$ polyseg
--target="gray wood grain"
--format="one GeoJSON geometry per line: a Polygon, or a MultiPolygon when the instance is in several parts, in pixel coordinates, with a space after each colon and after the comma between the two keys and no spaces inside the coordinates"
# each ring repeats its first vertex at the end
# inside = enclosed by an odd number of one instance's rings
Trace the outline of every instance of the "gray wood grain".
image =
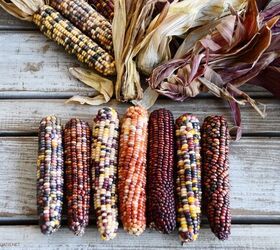
{"type": "Polygon", "coordinates": [[[23,21],[16,18],[6,12],[0,7],[0,30],[25,30],[36,29],[35,25],[31,24],[33,23],[23,21]]]}
{"type": "Polygon", "coordinates": [[[0,93],[0,97],[17,97],[34,96],[38,97],[42,96],[69,97],[76,94],[91,95],[96,93],[92,88],[86,87],[86,85],[73,78],[68,71],[69,67],[79,66],[78,61],[74,58],[66,53],[63,48],[62,48],[46,38],[38,32],[12,32],[0,31],[0,44],[5,45],[5,49],[0,49],[0,72],[1,78],[0,93]]]}
{"type": "Polygon", "coordinates": [[[200,232],[200,235],[197,241],[193,243],[186,244],[184,248],[181,245],[176,231],[169,235],[165,235],[152,231],[148,230],[139,237],[132,236],[121,230],[118,231],[118,235],[114,240],[106,242],[100,240],[97,229],[90,227],[82,238],[75,236],[66,228],[62,228],[56,233],[50,236],[45,236],[41,234],[38,226],[0,226],[0,245],[7,249],[11,248],[14,249],[75,249],[97,249],[99,250],[110,249],[171,249],[255,249],[279,249],[279,242],[278,238],[280,234],[280,225],[234,225],[232,228],[232,234],[229,240],[225,241],[220,241],[215,238],[208,227],[203,227],[200,232]]]}
{"type": "MultiPolygon", "coordinates": [[[[245,138],[237,143],[232,143],[231,148],[230,162],[231,166],[230,174],[232,190],[231,195],[231,204],[234,216],[247,215],[254,216],[271,215],[280,215],[280,184],[278,176],[280,165],[279,158],[280,138],[245,138]]],[[[0,137],[0,157],[1,161],[0,168],[0,217],[20,218],[24,217],[33,219],[36,214],[36,171],[37,141],[37,137],[0,137]]]]}
{"type": "MultiPolygon", "coordinates": [[[[73,116],[91,122],[93,117],[102,106],[94,106],[70,104],[65,104],[65,100],[41,100],[43,99],[29,100],[11,100],[0,100],[0,132],[36,132],[38,124],[43,117],[50,114],[54,114],[61,118],[64,123],[73,116]]],[[[182,103],[174,102],[166,99],[162,99],[157,101],[156,105],[151,109],[157,109],[163,107],[172,111],[175,118],[187,112],[196,114],[202,122],[206,116],[214,114],[223,114],[227,118],[231,126],[233,125],[230,110],[227,103],[224,102],[219,99],[194,99],[188,100],[182,103]]],[[[243,121],[244,133],[268,133],[272,132],[276,133],[280,133],[280,100],[268,99],[259,99],[260,102],[267,104],[267,118],[263,119],[249,106],[241,107],[243,121]]],[[[125,111],[129,105],[127,104],[121,104],[114,100],[113,100],[105,106],[115,107],[121,116],[125,111]]]]}

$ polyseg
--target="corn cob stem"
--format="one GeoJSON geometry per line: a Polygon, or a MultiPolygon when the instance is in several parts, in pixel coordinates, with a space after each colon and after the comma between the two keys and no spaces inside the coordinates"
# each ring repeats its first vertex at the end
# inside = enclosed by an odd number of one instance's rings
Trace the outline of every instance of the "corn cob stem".
{"type": "Polygon", "coordinates": [[[83,235],[86,227],[89,221],[90,193],[90,176],[89,172],[90,158],[90,129],[87,123],[78,119],[72,119],[66,124],[64,132],[65,161],[66,183],[66,195],[67,205],[68,225],[70,230],[74,232],[75,235],[83,235]]]}
{"type": "Polygon", "coordinates": [[[179,233],[182,243],[193,241],[197,239],[200,227],[201,201],[201,173],[200,140],[200,128],[198,119],[192,115],[184,114],[176,120],[176,130],[177,152],[177,179],[176,177],[178,205],[177,203],[178,211],[177,218],[179,225],[179,233]]]}
{"type": "Polygon", "coordinates": [[[94,197],[94,205],[97,221],[98,229],[103,240],[109,240],[115,238],[118,227],[117,215],[118,217],[116,187],[117,165],[118,144],[119,128],[119,121],[117,113],[113,108],[102,108],[98,113],[94,121],[92,151],[92,178],[94,197]]]}
{"type": "Polygon", "coordinates": [[[121,128],[119,162],[118,175],[119,179],[118,186],[119,194],[120,212],[121,220],[125,230],[130,234],[139,235],[144,232],[146,225],[146,219],[145,215],[146,209],[146,163],[147,139],[148,113],[143,107],[130,107],[125,114],[121,128]]]}
{"type": "Polygon", "coordinates": [[[229,181],[229,162],[228,158],[229,150],[229,134],[227,124],[227,122],[223,116],[210,116],[205,119],[202,129],[202,151],[203,165],[202,169],[203,173],[203,195],[206,212],[212,231],[219,239],[224,240],[228,238],[230,234],[231,222],[231,217],[229,195],[230,186],[229,181]]]}
{"type": "Polygon", "coordinates": [[[54,116],[48,116],[40,121],[38,148],[37,171],[37,202],[39,218],[39,223],[43,234],[51,234],[59,229],[61,222],[61,218],[63,199],[63,169],[64,165],[63,160],[62,132],[62,128],[59,120],[54,116]]]}
{"type": "Polygon", "coordinates": [[[114,15],[114,1],[112,0],[88,0],[88,3],[92,5],[98,12],[111,22],[112,22],[114,15]]]}
{"type": "Polygon", "coordinates": [[[84,0],[49,0],[51,6],[62,14],[66,18],[78,28],[87,35],[91,38],[104,49],[112,55],[113,53],[112,31],[112,27],[110,23],[84,0]]]}
{"type": "Polygon", "coordinates": [[[164,109],[160,109],[153,112],[152,113],[149,120],[149,130],[148,153],[148,162],[147,167],[148,171],[147,194],[147,221],[150,226],[164,233],[170,233],[175,229],[176,225],[175,187],[174,178],[174,149],[175,145],[174,138],[174,121],[172,113],[169,111],[164,109]]]}

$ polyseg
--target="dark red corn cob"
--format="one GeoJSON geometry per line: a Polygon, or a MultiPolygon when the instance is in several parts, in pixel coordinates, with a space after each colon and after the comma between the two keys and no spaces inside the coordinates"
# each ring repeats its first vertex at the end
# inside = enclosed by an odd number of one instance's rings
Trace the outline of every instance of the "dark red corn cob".
{"type": "Polygon", "coordinates": [[[176,215],[175,194],[174,171],[174,149],[175,145],[174,138],[174,121],[172,113],[169,111],[164,109],[154,110],[150,116],[148,131],[149,131],[148,148],[148,160],[147,171],[148,175],[147,190],[147,221],[148,225],[163,233],[170,233],[176,228],[176,215]]]}
{"type": "Polygon", "coordinates": [[[206,212],[212,232],[222,241],[229,238],[231,226],[231,217],[229,195],[230,188],[229,179],[229,162],[228,158],[229,150],[229,134],[227,124],[227,122],[223,116],[209,116],[204,121],[202,129],[202,152],[203,164],[202,171],[203,177],[203,195],[206,212]]]}
{"type": "Polygon", "coordinates": [[[70,230],[74,232],[75,235],[82,235],[84,232],[89,220],[90,194],[90,175],[89,171],[90,167],[90,138],[91,134],[89,125],[84,121],[77,119],[72,119],[65,125],[64,136],[65,161],[66,183],[66,197],[67,205],[68,225],[70,230]]]}
{"type": "Polygon", "coordinates": [[[112,22],[114,15],[114,0],[88,0],[88,3],[92,5],[96,10],[98,12],[102,15],[108,20],[111,22],[112,22]]]}

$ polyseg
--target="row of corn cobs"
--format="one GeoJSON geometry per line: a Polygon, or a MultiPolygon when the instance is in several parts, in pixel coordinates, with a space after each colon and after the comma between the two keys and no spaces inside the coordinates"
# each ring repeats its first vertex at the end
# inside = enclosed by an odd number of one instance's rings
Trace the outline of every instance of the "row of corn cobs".
{"type": "Polygon", "coordinates": [[[95,117],[92,131],[87,123],[78,119],[72,119],[68,122],[63,130],[59,119],[54,116],[48,116],[41,121],[39,132],[39,146],[37,167],[38,203],[41,231],[46,234],[50,234],[60,228],[64,193],[66,198],[67,215],[69,227],[76,235],[82,235],[89,222],[89,211],[92,202],[97,223],[102,239],[107,240],[112,239],[116,236],[119,216],[125,230],[130,234],[139,235],[145,230],[146,225],[163,233],[170,233],[175,229],[177,220],[180,238],[183,243],[196,240],[199,234],[202,205],[208,218],[212,230],[219,239],[227,239],[230,233],[231,217],[229,205],[229,185],[228,170],[229,136],[226,120],[220,116],[211,116],[206,118],[200,131],[199,121],[194,115],[188,114],[182,115],[174,122],[172,113],[164,109],[160,109],[152,112],[149,119],[148,113],[143,107],[133,106],[126,111],[120,126],[118,113],[110,107],[101,109],[95,117]]]}

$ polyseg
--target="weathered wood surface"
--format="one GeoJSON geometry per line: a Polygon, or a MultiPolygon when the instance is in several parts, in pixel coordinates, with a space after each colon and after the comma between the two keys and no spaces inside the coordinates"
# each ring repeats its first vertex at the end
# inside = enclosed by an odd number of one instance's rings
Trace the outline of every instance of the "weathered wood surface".
{"type": "Polygon", "coordinates": [[[220,241],[213,236],[208,227],[202,227],[199,239],[195,242],[186,244],[184,248],[181,246],[176,232],[169,235],[165,235],[147,230],[144,234],[139,237],[134,237],[119,229],[119,234],[115,240],[106,242],[100,240],[98,232],[95,228],[89,228],[83,237],[75,237],[67,228],[63,228],[56,233],[50,236],[45,236],[41,234],[37,226],[6,226],[0,227],[0,247],[7,249],[11,248],[16,249],[64,249],[96,249],[100,250],[107,249],[167,249],[236,249],[279,249],[279,245],[280,225],[233,225],[231,238],[227,241],[220,241]]]}
{"type": "MultiPolygon", "coordinates": [[[[70,97],[76,94],[88,95],[92,95],[96,93],[93,89],[88,87],[84,84],[72,77],[69,72],[69,68],[75,66],[79,66],[78,62],[74,57],[67,54],[64,49],[48,39],[38,32],[26,31],[10,32],[12,31],[0,31],[0,44],[3,44],[3,49],[0,50],[0,73],[1,77],[0,94],[0,98],[27,97],[70,97]]],[[[242,88],[252,96],[271,96],[271,94],[261,88],[249,85],[242,88]]]]}
{"type": "MultiPolygon", "coordinates": [[[[40,121],[43,117],[50,114],[54,114],[61,118],[64,123],[72,117],[77,117],[85,120],[91,122],[93,118],[101,107],[102,106],[95,106],[71,104],[65,104],[65,100],[54,100],[46,99],[48,100],[37,99],[0,100],[0,133],[7,132],[13,133],[24,132],[37,132],[37,128],[40,121]]],[[[231,113],[228,104],[218,99],[196,99],[188,100],[183,103],[176,103],[166,99],[162,99],[157,101],[156,105],[151,109],[157,109],[163,107],[172,111],[175,118],[184,113],[191,112],[197,115],[202,121],[207,115],[218,114],[223,114],[229,121],[232,126],[232,122],[231,113]]],[[[280,133],[280,100],[268,99],[260,99],[259,101],[267,105],[267,110],[268,116],[264,119],[259,116],[254,109],[249,106],[242,107],[242,113],[244,133],[280,133]]],[[[106,105],[116,108],[118,112],[123,115],[129,104],[121,104],[114,100],[106,105]]]]}
{"type": "Polygon", "coordinates": [[[0,30],[26,30],[35,29],[36,27],[32,23],[20,20],[12,16],[6,12],[1,8],[0,9],[0,30]]]}
{"type": "MultiPolygon", "coordinates": [[[[231,206],[233,210],[233,215],[253,215],[257,216],[268,215],[276,215],[280,218],[280,184],[278,175],[280,167],[279,154],[280,142],[280,138],[245,138],[237,143],[232,143],[230,159],[231,167],[230,175],[232,184],[231,199],[231,206]]],[[[37,137],[0,137],[0,157],[1,161],[0,168],[0,217],[6,217],[23,218],[21,216],[32,217],[36,216],[36,171],[37,141],[37,137]]]]}
{"type": "Polygon", "coordinates": [[[69,68],[75,66],[79,66],[79,63],[73,57],[69,55],[61,48],[51,41],[47,39],[38,32],[12,32],[0,31],[0,44],[5,45],[5,49],[0,49],[0,72],[1,78],[0,93],[0,97],[36,96],[38,97],[42,96],[69,97],[75,94],[92,95],[96,92],[71,76],[69,72],[69,68]]]}

